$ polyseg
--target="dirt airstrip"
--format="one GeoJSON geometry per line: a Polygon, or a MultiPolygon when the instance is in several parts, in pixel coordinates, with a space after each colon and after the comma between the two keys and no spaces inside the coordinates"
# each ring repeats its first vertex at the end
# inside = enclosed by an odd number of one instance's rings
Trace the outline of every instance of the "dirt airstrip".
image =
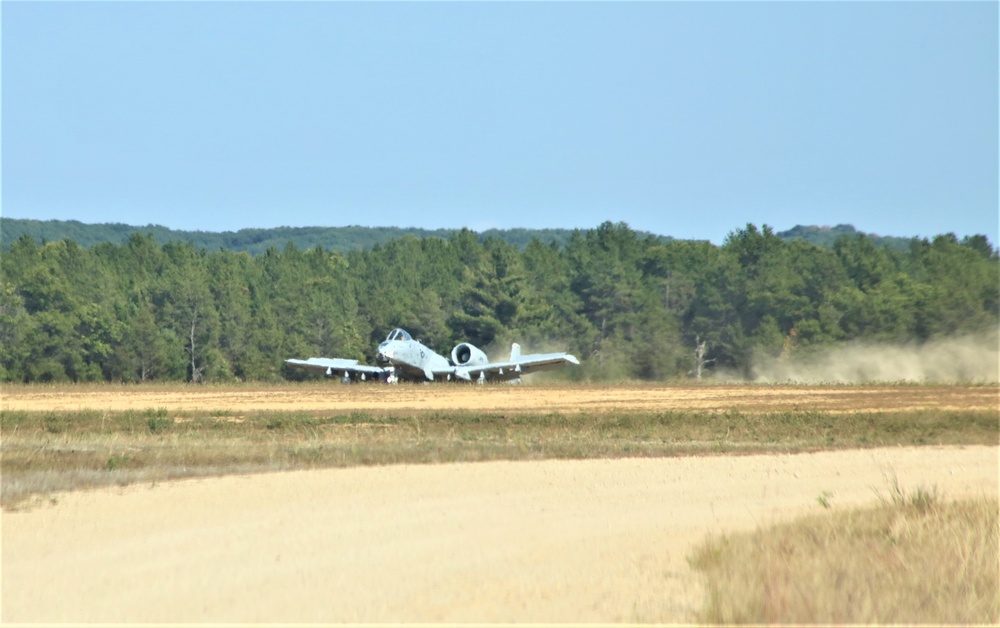
{"type": "Polygon", "coordinates": [[[89,409],[115,411],[165,408],[169,411],[192,410],[245,412],[256,410],[319,410],[343,412],[377,410],[475,410],[513,412],[569,412],[625,410],[784,411],[856,412],[867,411],[903,411],[923,408],[985,410],[997,410],[1000,404],[997,386],[767,386],[763,385],[701,386],[661,386],[485,385],[345,385],[326,383],[294,386],[178,387],[96,386],[48,388],[5,386],[0,404],[1,410],[71,411],[89,409]]]}
{"type": "MultiPolygon", "coordinates": [[[[707,534],[748,528],[823,510],[816,499],[823,494],[835,509],[874,502],[894,476],[905,489],[934,485],[948,497],[997,495],[1000,450],[994,446],[875,449],[790,455],[484,463],[335,469],[181,481],[59,495],[57,503],[2,515],[2,622],[690,622],[701,600],[700,585],[685,558],[707,534]]],[[[12,387],[3,389],[3,410],[143,409],[244,411],[255,410],[474,409],[572,412],[599,409],[809,410],[840,412],[931,407],[997,410],[997,387],[632,387],[587,389],[582,387],[306,386],[299,387],[170,389],[101,387],[57,390],[12,387]]]]}

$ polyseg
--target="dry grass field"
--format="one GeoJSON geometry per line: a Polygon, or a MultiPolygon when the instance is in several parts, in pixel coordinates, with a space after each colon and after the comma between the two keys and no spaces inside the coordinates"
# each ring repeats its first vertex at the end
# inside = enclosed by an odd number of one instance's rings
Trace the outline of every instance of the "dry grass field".
{"type": "MultiPolygon", "coordinates": [[[[539,384],[519,386],[338,385],[312,384],[268,386],[4,386],[0,400],[3,498],[3,622],[529,622],[852,621],[997,621],[997,597],[962,590],[953,604],[978,604],[979,615],[961,615],[946,604],[920,615],[810,615],[749,590],[735,611],[709,604],[723,565],[787,564],[793,535],[810,539],[870,504],[893,485],[933,496],[931,514],[943,520],[958,511],[966,527],[928,526],[905,511],[873,514],[871,538],[884,540],[907,530],[942,527],[951,537],[944,545],[980,561],[954,568],[989,570],[996,564],[996,507],[1000,422],[1000,390],[995,386],[597,386],[539,384]],[[726,547],[737,547],[740,533],[794,520],[801,515],[817,515],[820,522],[780,534],[762,562],[735,551],[726,559],[714,535],[727,534],[726,547]],[[985,500],[989,507],[969,510],[963,504],[985,500]],[[769,614],[745,615],[763,604],[769,614]]],[[[837,605],[841,583],[825,583],[817,595],[837,605]]],[[[918,581],[954,580],[962,574],[922,571],[918,581]]],[[[924,598],[904,591],[892,604],[906,609],[924,598]]],[[[762,580],[751,567],[727,582],[762,580]]],[[[801,580],[799,571],[774,572],[777,579],[801,580]]],[[[920,535],[916,553],[939,542],[920,535]]],[[[924,571],[960,563],[930,560],[924,571]]],[[[830,569],[808,562],[807,571],[830,569]]]]}
{"type": "Polygon", "coordinates": [[[711,624],[799,624],[836,625],[881,624],[996,625],[1000,619],[1000,578],[998,574],[998,502],[996,497],[946,501],[933,490],[921,487],[909,493],[897,492],[873,506],[812,515],[772,527],[712,538],[692,553],[691,565],[707,576],[709,586],[699,618],[711,624]]]}

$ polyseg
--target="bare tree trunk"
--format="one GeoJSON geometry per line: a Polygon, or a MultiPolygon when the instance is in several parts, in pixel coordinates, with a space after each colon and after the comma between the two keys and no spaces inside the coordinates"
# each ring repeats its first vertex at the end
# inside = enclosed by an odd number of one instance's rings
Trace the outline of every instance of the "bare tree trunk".
{"type": "Polygon", "coordinates": [[[190,354],[191,366],[191,381],[194,383],[200,383],[201,379],[201,373],[204,367],[198,368],[196,364],[196,351],[195,336],[197,324],[197,308],[195,308],[192,317],[190,332],[190,343],[188,349],[190,354]]]}
{"type": "Polygon", "coordinates": [[[699,382],[702,378],[702,373],[703,367],[709,363],[714,361],[714,359],[705,360],[704,356],[706,349],[707,341],[701,341],[699,336],[696,335],[695,366],[695,376],[699,382]]]}
{"type": "Polygon", "coordinates": [[[604,363],[602,350],[603,346],[603,340],[605,339],[606,323],[606,317],[602,317],[601,331],[599,336],[595,343],[595,345],[591,355],[597,358],[599,366],[603,368],[604,363]]]}

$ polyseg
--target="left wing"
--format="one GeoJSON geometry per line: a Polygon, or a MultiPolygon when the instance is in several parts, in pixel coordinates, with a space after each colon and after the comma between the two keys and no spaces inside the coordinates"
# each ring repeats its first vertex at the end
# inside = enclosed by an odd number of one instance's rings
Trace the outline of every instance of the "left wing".
{"type": "Polygon", "coordinates": [[[324,373],[328,376],[339,375],[360,375],[364,378],[372,376],[376,377],[389,373],[392,369],[359,364],[358,360],[335,358],[320,358],[312,357],[307,360],[293,359],[284,360],[291,366],[324,373]]]}
{"type": "Polygon", "coordinates": [[[493,362],[480,365],[455,367],[455,375],[461,378],[470,380],[481,379],[489,381],[503,381],[520,378],[521,376],[535,372],[559,368],[567,364],[579,365],[579,361],[575,356],[565,353],[559,353],[520,355],[519,346],[515,344],[512,351],[511,360],[504,362],[493,362]]]}

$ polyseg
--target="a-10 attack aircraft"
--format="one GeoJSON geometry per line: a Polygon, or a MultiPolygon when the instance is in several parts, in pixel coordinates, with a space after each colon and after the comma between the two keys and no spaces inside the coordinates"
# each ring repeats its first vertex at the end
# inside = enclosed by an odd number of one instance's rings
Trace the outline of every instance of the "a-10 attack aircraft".
{"type": "Polygon", "coordinates": [[[472,344],[462,343],[454,346],[449,359],[438,354],[413,338],[405,330],[397,328],[378,346],[376,356],[377,366],[359,364],[357,360],[330,358],[289,359],[285,362],[296,367],[322,372],[330,377],[340,376],[344,382],[375,379],[394,383],[402,380],[419,381],[457,381],[476,382],[517,380],[523,375],[533,372],[558,368],[568,363],[578,365],[579,361],[572,355],[564,353],[521,355],[519,344],[513,343],[509,361],[491,363],[483,352],[472,344]]]}

